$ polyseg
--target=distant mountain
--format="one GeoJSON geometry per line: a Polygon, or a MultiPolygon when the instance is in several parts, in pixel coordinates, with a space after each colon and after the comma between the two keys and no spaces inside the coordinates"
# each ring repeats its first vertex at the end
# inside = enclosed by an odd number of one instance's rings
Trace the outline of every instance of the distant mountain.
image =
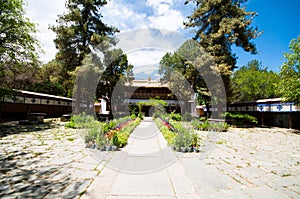
{"type": "Polygon", "coordinates": [[[134,76],[136,80],[148,80],[149,75],[152,80],[158,80],[160,79],[160,75],[158,73],[159,68],[158,64],[154,64],[152,65],[148,65],[138,66],[133,68],[134,76]]]}
{"type": "Polygon", "coordinates": [[[151,79],[152,80],[159,80],[158,70],[153,71],[152,73],[148,74],[144,73],[145,72],[135,73],[134,76],[137,81],[138,80],[148,80],[149,74],[151,79]]]}

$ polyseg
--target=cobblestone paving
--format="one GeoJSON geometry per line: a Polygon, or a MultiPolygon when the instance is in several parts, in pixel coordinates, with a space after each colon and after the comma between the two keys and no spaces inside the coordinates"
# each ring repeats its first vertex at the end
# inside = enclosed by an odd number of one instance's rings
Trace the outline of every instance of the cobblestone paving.
{"type": "MultiPolygon", "coordinates": [[[[204,159],[199,159],[199,153],[186,153],[179,160],[186,173],[198,194],[202,198],[300,198],[300,135],[285,129],[277,129],[253,128],[245,129],[231,128],[229,132],[220,134],[216,145],[212,152],[204,159]]],[[[101,163],[90,156],[78,134],[77,130],[66,129],[63,124],[58,123],[48,129],[41,128],[34,130],[24,127],[15,132],[1,132],[0,143],[0,159],[1,163],[0,174],[0,198],[80,198],[101,172],[105,164],[103,161],[109,161],[111,155],[117,152],[101,152],[103,159],[101,163]]]]}
{"type": "MultiPolygon", "coordinates": [[[[205,198],[300,198],[300,136],[299,132],[292,130],[276,128],[269,129],[265,128],[251,128],[245,129],[231,128],[229,132],[221,133],[212,152],[204,159],[199,159],[197,154],[185,154],[180,160],[201,196],[205,198]]],[[[205,134],[203,131],[198,134],[205,134]]]]}
{"type": "MultiPolygon", "coordinates": [[[[65,129],[63,124],[58,124],[46,130],[39,130],[31,132],[13,132],[17,134],[1,133],[0,146],[0,157],[1,161],[0,176],[0,198],[75,198],[80,196],[86,189],[99,172],[97,168],[98,164],[89,154],[85,149],[83,144],[76,130],[70,129],[65,129]]],[[[21,126],[23,128],[17,127],[23,131],[32,130],[32,126],[21,126]]]]}

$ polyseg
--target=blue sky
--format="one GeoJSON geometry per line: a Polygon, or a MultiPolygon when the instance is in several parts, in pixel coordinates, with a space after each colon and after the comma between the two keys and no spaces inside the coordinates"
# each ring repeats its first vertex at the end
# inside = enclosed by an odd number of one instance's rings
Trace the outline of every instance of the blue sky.
{"type": "Polygon", "coordinates": [[[253,22],[253,26],[257,26],[263,33],[260,37],[254,40],[259,53],[258,55],[252,55],[248,53],[241,52],[241,50],[237,50],[238,60],[238,65],[240,66],[245,65],[248,61],[253,59],[257,59],[262,62],[263,65],[274,71],[280,71],[280,67],[284,61],[283,53],[289,51],[288,47],[291,39],[296,38],[300,35],[300,14],[299,10],[300,6],[300,0],[288,0],[284,1],[274,0],[250,0],[247,4],[247,10],[251,11],[255,11],[259,14],[255,18],[253,22]]]}
{"type": "MultiPolygon", "coordinates": [[[[240,66],[244,65],[249,61],[253,59],[257,59],[270,69],[278,72],[284,60],[283,53],[288,51],[288,47],[290,40],[300,35],[300,25],[299,21],[300,17],[299,10],[300,4],[300,0],[288,0],[284,1],[274,0],[249,0],[246,5],[248,11],[255,11],[259,14],[254,20],[253,26],[257,26],[263,33],[260,37],[254,40],[260,55],[253,55],[246,53],[239,49],[233,48],[238,57],[237,65],[240,66]]],[[[116,26],[121,30],[121,34],[127,31],[145,28],[149,28],[166,29],[172,31],[179,32],[189,37],[189,30],[184,29],[182,22],[191,14],[194,8],[194,4],[184,5],[184,0],[112,0],[102,9],[104,18],[102,20],[108,24],[116,26]]],[[[46,54],[41,55],[41,59],[44,63],[54,58],[56,51],[53,41],[55,35],[51,30],[47,30],[49,25],[54,25],[58,15],[66,11],[64,7],[64,0],[58,0],[44,1],[38,0],[27,0],[27,14],[32,21],[38,24],[39,33],[37,35],[46,54]]],[[[141,66],[140,61],[143,58],[152,67],[159,62],[165,51],[160,49],[149,53],[141,49],[141,52],[133,51],[129,57],[132,64],[141,66]]],[[[149,68],[144,67],[146,73],[150,73],[149,68]]]]}

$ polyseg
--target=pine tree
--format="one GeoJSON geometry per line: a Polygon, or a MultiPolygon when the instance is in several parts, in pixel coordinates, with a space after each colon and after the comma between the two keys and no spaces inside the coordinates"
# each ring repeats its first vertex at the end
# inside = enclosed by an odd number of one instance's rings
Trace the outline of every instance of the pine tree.
{"type": "Polygon", "coordinates": [[[234,44],[239,47],[243,48],[247,52],[255,54],[257,51],[255,44],[250,41],[260,35],[260,32],[255,28],[251,27],[252,20],[258,14],[255,12],[247,12],[245,8],[240,6],[248,0],[187,0],[186,4],[191,1],[195,3],[197,7],[192,15],[188,17],[188,22],[184,22],[187,28],[193,28],[195,32],[194,39],[199,42],[200,46],[204,48],[213,58],[213,61],[217,64],[222,75],[228,79],[230,73],[236,66],[236,57],[231,48],[234,44]]]}
{"type": "MultiPolygon", "coordinates": [[[[62,75],[66,79],[72,79],[70,73],[76,69],[76,67],[80,66],[85,56],[92,51],[90,51],[90,46],[95,46],[103,41],[103,38],[107,36],[113,36],[114,33],[118,31],[116,28],[108,26],[101,21],[102,16],[101,13],[101,8],[106,4],[106,0],[67,0],[66,6],[68,10],[66,14],[59,16],[58,22],[58,26],[52,26],[51,28],[57,35],[54,41],[58,50],[56,57],[56,59],[60,61],[63,66],[62,75]]],[[[70,96],[73,84],[72,80],[63,83],[69,92],[70,96]]]]}

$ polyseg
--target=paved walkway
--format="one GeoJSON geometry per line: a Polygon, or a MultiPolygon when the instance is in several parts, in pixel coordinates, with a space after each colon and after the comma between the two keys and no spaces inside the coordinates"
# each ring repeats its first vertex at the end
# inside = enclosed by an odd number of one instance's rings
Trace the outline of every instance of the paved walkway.
{"type": "MultiPolygon", "coordinates": [[[[300,198],[300,135],[286,129],[274,128],[270,129],[260,128],[247,129],[231,128],[227,133],[220,133],[216,145],[209,155],[204,159],[199,158],[201,154],[195,153],[175,153],[168,148],[165,141],[152,121],[148,119],[140,124],[130,137],[128,145],[122,151],[114,152],[103,152],[85,148],[82,140],[78,135],[78,131],[73,129],[66,129],[62,123],[54,123],[53,125],[39,126],[32,128],[28,126],[13,126],[13,128],[0,128],[0,198],[114,198],[130,199],[145,198],[232,198],[300,198]]],[[[208,135],[204,132],[199,132],[199,136],[204,140],[208,135]]]]}
{"type": "Polygon", "coordinates": [[[111,199],[120,198],[155,198],[169,199],[178,198],[200,198],[193,185],[186,174],[184,169],[173,152],[167,147],[166,142],[153,121],[148,118],[145,119],[149,121],[143,121],[134,131],[131,136],[127,145],[122,152],[116,153],[114,155],[107,164],[107,165],[96,178],[82,198],[107,198],[111,199]]]}

